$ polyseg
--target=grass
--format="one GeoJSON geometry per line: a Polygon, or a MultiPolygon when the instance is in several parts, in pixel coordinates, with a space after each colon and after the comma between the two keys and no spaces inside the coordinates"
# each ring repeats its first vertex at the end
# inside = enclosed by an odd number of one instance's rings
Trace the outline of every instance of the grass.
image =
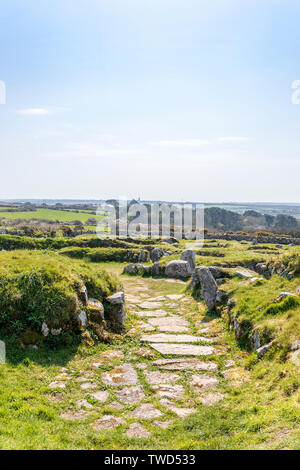
{"type": "MultiPolygon", "coordinates": [[[[213,330],[218,333],[218,348],[226,348],[223,355],[212,357],[219,365],[219,390],[226,395],[226,399],[211,407],[206,407],[197,401],[197,396],[189,387],[190,375],[187,370],[180,373],[180,383],[187,387],[188,393],[178,402],[180,406],[194,406],[197,412],[183,420],[164,410],[144,378],[142,372],[138,372],[140,381],[144,387],[147,401],[163,411],[167,419],[172,419],[173,423],[167,430],[163,430],[145,420],[141,420],[142,425],[153,434],[150,439],[129,439],[125,432],[129,424],[137,420],[131,417],[125,419],[127,423],[116,429],[99,432],[92,429],[91,424],[106,413],[122,417],[133,409],[134,405],[127,405],[121,410],[113,410],[109,404],[117,399],[114,390],[110,389],[107,404],[96,403],[89,397],[89,393],[82,391],[76,378],[91,370],[91,360],[100,357],[103,352],[112,349],[122,351],[126,361],[134,365],[140,362],[146,363],[149,370],[154,370],[150,360],[136,355],[140,345],[140,333],[129,334],[132,327],[137,327],[139,319],[133,312],[128,315],[126,326],[127,335],[112,335],[111,344],[97,343],[89,348],[81,344],[72,344],[63,348],[44,345],[37,351],[19,349],[12,340],[7,346],[7,363],[0,367],[0,448],[5,449],[158,449],[194,450],[199,449],[300,449],[299,426],[300,389],[299,369],[289,361],[288,355],[282,355],[280,349],[275,350],[259,361],[254,353],[241,348],[237,342],[225,316],[218,317],[207,311],[202,303],[190,298],[188,302],[166,308],[169,313],[179,313],[189,321],[193,333],[197,333],[199,321],[215,319],[213,330]],[[61,417],[61,413],[76,409],[76,400],[85,398],[95,406],[90,414],[80,421],[67,421],[61,417]],[[225,364],[228,359],[234,359],[236,368],[247,372],[249,379],[236,387],[224,377],[225,364]],[[61,367],[67,367],[71,378],[64,391],[49,389],[49,384],[61,371],[61,367]]],[[[295,339],[299,339],[299,302],[283,301],[282,305],[273,302],[281,291],[295,292],[300,283],[300,279],[296,276],[290,281],[275,274],[271,279],[252,284],[235,276],[222,285],[236,301],[233,312],[250,321],[257,327],[269,327],[285,348],[295,339]]],[[[167,279],[138,278],[120,275],[125,264],[111,261],[94,263],[55,255],[67,270],[72,266],[72,271],[88,274],[104,269],[111,275],[120,276],[127,292],[134,296],[139,292],[149,297],[185,292],[186,283],[169,283],[167,279]]],[[[242,264],[253,250],[246,250],[250,245],[228,243],[226,257],[217,261],[242,264]]],[[[27,270],[31,262],[29,257],[21,263],[23,252],[0,253],[3,266],[7,263],[7,256],[17,257],[11,261],[11,270],[27,270]]],[[[101,373],[123,362],[116,360],[108,363],[94,372],[93,379],[100,389],[105,389],[100,377],[101,373]]],[[[38,251],[36,261],[48,264],[48,253],[38,251]]],[[[208,257],[203,257],[203,262],[214,264],[208,257]]],[[[157,352],[154,359],[162,358],[157,352]]],[[[262,255],[264,261],[270,255],[262,255]]]]}
{"type": "Polygon", "coordinates": [[[96,218],[96,220],[100,220],[104,217],[92,215],[81,211],[77,213],[72,211],[65,211],[50,209],[37,209],[36,211],[14,212],[0,212],[0,218],[15,219],[21,219],[28,220],[33,218],[53,221],[70,222],[75,220],[79,220],[84,223],[90,218],[96,218]]]}
{"type": "Polygon", "coordinates": [[[78,327],[76,318],[83,307],[80,297],[80,289],[85,285],[88,290],[89,296],[103,301],[109,295],[116,291],[119,286],[117,279],[113,276],[100,269],[95,265],[89,267],[85,262],[75,263],[68,259],[64,259],[56,253],[39,251],[31,252],[22,249],[22,251],[0,252],[0,328],[14,337],[29,330],[30,332],[27,344],[37,344],[29,338],[38,340],[43,322],[47,323],[48,327],[57,329],[62,328],[64,332],[76,331],[78,327]]]}

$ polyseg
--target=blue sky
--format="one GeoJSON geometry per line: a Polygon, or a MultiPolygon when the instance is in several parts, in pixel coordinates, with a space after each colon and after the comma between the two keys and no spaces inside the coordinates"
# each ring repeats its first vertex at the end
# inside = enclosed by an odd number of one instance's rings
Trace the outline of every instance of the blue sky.
{"type": "Polygon", "coordinates": [[[103,198],[123,196],[150,199],[212,201],[265,201],[300,202],[299,186],[300,162],[299,153],[300,107],[291,103],[292,82],[300,78],[300,2],[291,0],[150,0],[39,0],[2,0],[0,12],[0,78],[6,85],[6,105],[0,105],[0,135],[1,183],[0,198],[103,198]]]}

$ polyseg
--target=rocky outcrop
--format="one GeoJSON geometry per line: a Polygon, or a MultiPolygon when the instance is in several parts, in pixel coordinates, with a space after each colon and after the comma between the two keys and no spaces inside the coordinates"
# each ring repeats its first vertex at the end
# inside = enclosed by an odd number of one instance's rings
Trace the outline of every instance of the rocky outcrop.
{"type": "Polygon", "coordinates": [[[176,278],[181,278],[185,279],[189,278],[192,274],[192,270],[188,262],[183,260],[173,260],[168,263],[165,270],[165,273],[167,277],[176,278]]]}
{"type": "Polygon", "coordinates": [[[261,347],[261,343],[258,331],[256,330],[254,330],[251,336],[250,340],[252,348],[256,351],[261,347]]]}
{"type": "Polygon", "coordinates": [[[162,249],[157,247],[157,248],[152,249],[150,253],[150,257],[153,263],[159,261],[164,254],[163,250],[162,249]]]}
{"type": "Polygon", "coordinates": [[[201,297],[205,302],[207,306],[210,310],[214,310],[216,306],[217,300],[217,296],[218,288],[214,278],[210,271],[207,267],[198,267],[195,271],[196,275],[199,280],[201,288],[201,297]]]}
{"type": "Polygon", "coordinates": [[[190,249],[186,249],[188,250],[183,251],[180,259],[186,261],[189,265],[191,271],[192,273],[196,266],[195,258],[195,254],[194,250],[190,249]]]}
{"type": "Polygon", "coordinates": [[[101,324],[104,319],[104,306],[99,300],[91,298],[88,300],[87,307],[88,307],[90,320],[96,323],[97,323],[101,324]]]}
{"type": "Polygon", "coordinates": [[[264,354],[266,354],[270,349],[274,342],[275,341],[273,341],[269,343],[264,345],[257,349],[258,358],[262,358],[264,354]]]}
{"type": "Polygon", "coordinates": [[[107,298],[107,301],[109,305],[109,307],[105,312],[105,316],[109,322],[118,327],[122,326],[125,323],[126,319],[126,312],[124,307],[125,301],[125,299],[124,292],[119,292],[107,298]]]}
{"type": "Polygon", "coordinates": [[[144,262],[148,262],[150,259],[150,255],[149,251],[147,251],[143,249],[141,249],[141,250],[138,257],[138,262],[142,263],[144,262]]]}
{"type": "Polygon", "coordinates": [[[234,319],[233,324],[235,335],[236,339],[239,340],[242,336],[244,332],[242,325],[237,319],[234,319]]]}

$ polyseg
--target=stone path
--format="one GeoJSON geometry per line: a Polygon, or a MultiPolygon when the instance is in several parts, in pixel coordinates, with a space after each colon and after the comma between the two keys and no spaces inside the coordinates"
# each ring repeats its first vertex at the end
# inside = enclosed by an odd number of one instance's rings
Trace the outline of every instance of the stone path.
{"type": "Polygon", "coordinates": [[[182,293],[184,286],[182,282],[172,281],[150,282],[144,279],[136,281],[131,278],[124,281],[128,312],[128,329],[130,337],[134,337],[138,345],[133,344],[130,350],[127,343],[99,354],[87,360],[79,371],[74,371],[64,368],[47,384],[51,391],[48,395],[49,399],[63,405],[64,397],[71,394],[75,409],[63,407],[60,415],[63,420],[86,421],[96,433],[105,432],[119,428],[128,439],[150,439],[159,427],[161,433],[171,427],[176,420],[188,418],[204,406],[215,406],[227,397],[222,384],[232,380],[236,383],[241,376],[243,380],[248,379],[237,371],[236,363],[227,354],[223,361],[222,370],[219,369],[220,358],[228,351],[224,346],[218,346],[218,333],[221,328],[216,325],[216,321],[205,317],[205,308],[182,293]],[[151,298],[151,287],[155,286],[155,293],[151,298]]]}

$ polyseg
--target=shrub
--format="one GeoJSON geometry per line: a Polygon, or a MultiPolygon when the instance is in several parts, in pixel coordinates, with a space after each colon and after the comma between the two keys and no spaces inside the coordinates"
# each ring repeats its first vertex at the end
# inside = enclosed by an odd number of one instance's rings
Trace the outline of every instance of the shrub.
{"type": "Polygon", "coordinates": [[[101,270],[65,259],[54,253],[40,252],[17,251],[12,253],[0,253],[1,262],[0,273],[0,328],[19,334],[28,330],[40,332],[44,320],[50,328],[69,330],[76,330],[77,324],[77,315],[81,307],[80,290],[85,284],[91,297],[95,297],[102,301],[109,295],[118,289],[118,282],[115,277],[101,270]]]}

